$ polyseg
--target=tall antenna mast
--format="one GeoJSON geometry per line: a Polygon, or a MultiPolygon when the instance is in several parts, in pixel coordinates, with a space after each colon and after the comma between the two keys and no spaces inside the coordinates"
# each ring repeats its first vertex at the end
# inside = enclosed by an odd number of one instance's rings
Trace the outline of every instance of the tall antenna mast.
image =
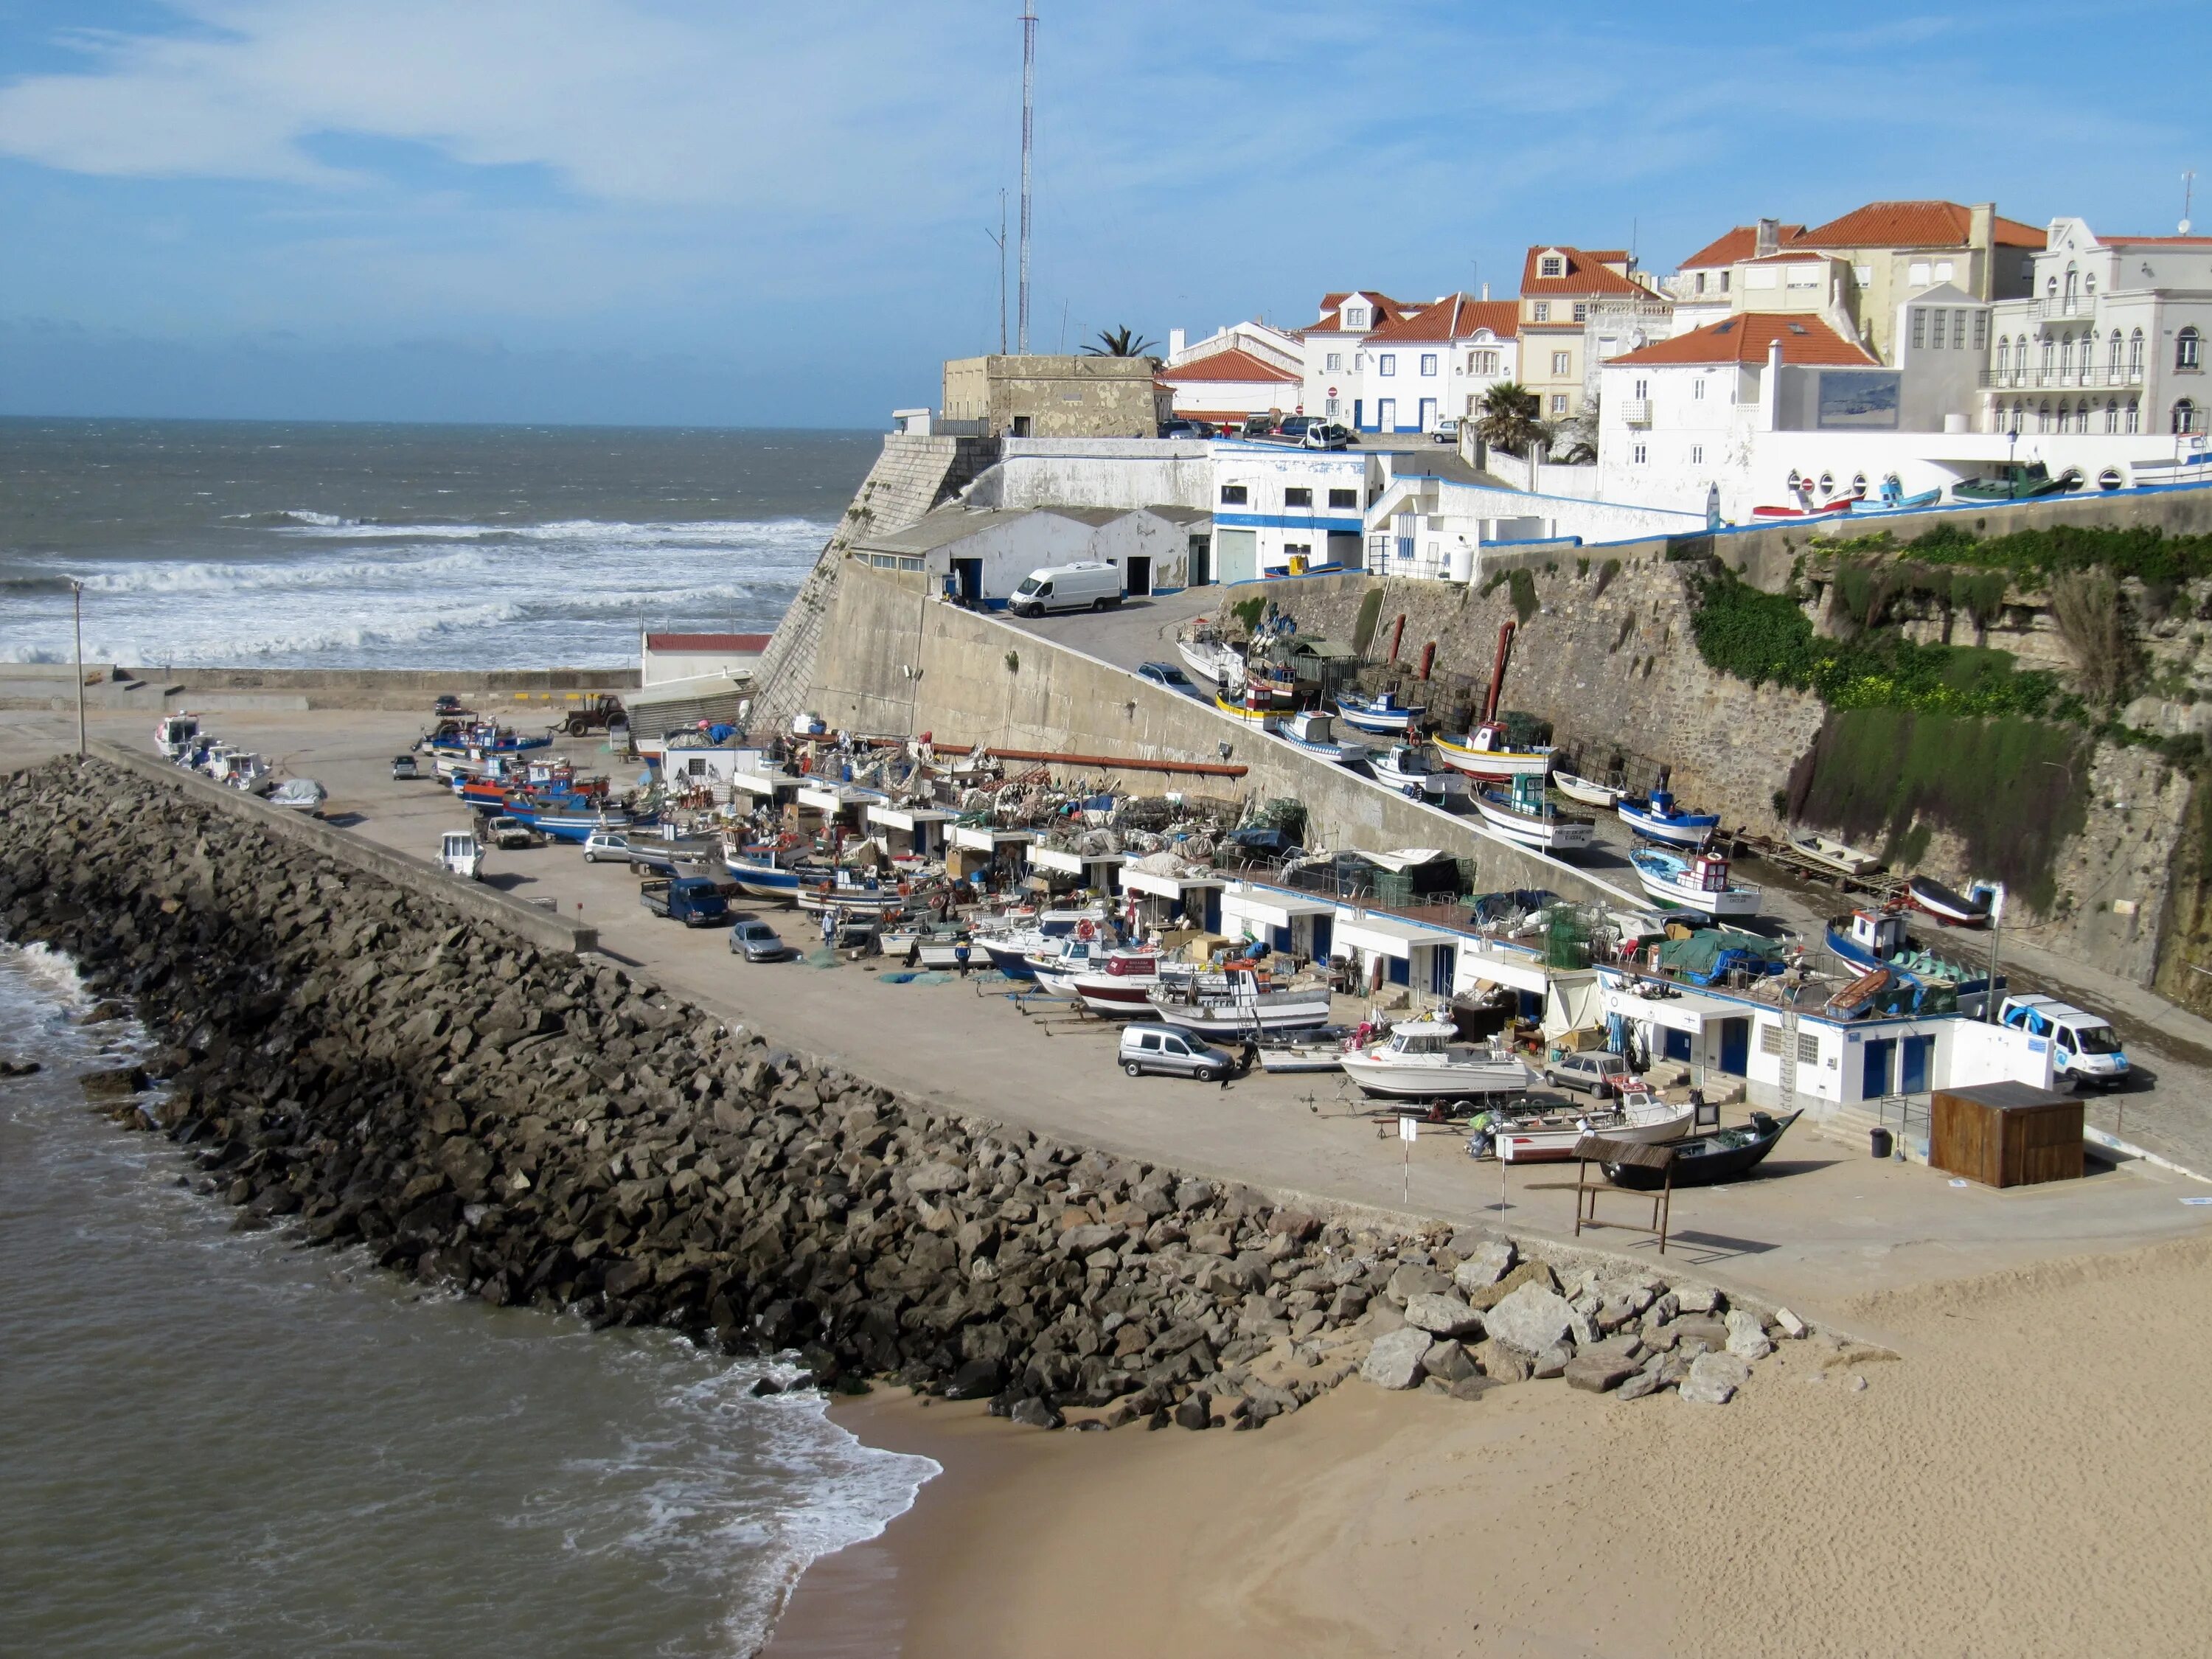
{"type": "Polygon", "coordinates": [[[1034,58],[1036,21],[1031,0],[1025,0],[1022,16],[1024,52],[1023,76],[1019,282],[1018,351],[1027,356],[1030,349],[1032,155],[1034,121],[1034,58]]]}
{"type": "Polygon", "coordinates": [[[2192,228],[2191,212],[2193,203],[2193,188],[2196,173],[2193,169],[2184,173],[2185,194],[2184,214],[2179,227],[2179,234],[2185,236],[2189,235],[2192,228]]]}

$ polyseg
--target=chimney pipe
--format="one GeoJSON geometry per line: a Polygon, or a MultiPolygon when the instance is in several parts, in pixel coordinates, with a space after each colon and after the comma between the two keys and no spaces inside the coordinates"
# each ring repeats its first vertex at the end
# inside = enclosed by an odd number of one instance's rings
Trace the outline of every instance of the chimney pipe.
{"type": "Polygon", "coordinates": [[[1481,298],[1486,303],[1491,300],[1490,284],[1486,281],[1481,284],[1481,298]]]}
{"type": "Polygon", "coordinates": [[[1779,223],[1776,218],[1762,217],[1757,222],[1755,236],[1755,257],[1762,258],[1778,252],[1779,223]]]}
{"type": "Polygon", "coordinates": [[[1168,353],[1170,362],[1181,356],[1185,348],[1187,337],[1186,331],[1181,328],[1170,329],[1168,339],[1168,353]]]}

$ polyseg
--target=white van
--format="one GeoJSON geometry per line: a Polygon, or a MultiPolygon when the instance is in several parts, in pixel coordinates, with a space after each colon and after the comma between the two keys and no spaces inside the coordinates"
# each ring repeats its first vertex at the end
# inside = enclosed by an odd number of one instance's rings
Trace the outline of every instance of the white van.
{"type": "Polygon", "coordinates": [[[439,863],[449,872],[464,879],[482,880],[484,848],[473,829],[442,833],[439,863]]]}
{"type": "Polygon", "coordinates": [[[1999,1023],[2028,1031],[2032,1036],[2049,1039],[2056,1078],[2069,1087],[2094,1085],[2110,1089],[2126,1084],[2130,1068],[2119,1039],[2106,1019],[2045,995],[2008,996],[2000,1007],[1999,1023]]]}
{"type": "Polygon", "coordinates": [[[1124,595],[1119,567],[1103,562],[1085,562],[1033,570],[1018,586],[1007,607],[1018,616],[1036,617],[1054,612],[1118,607],[1124,595]]]}

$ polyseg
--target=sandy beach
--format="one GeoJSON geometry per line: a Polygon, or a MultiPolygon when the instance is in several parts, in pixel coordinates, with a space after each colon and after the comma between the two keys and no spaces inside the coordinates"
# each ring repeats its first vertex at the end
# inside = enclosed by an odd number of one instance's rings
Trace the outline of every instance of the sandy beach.
{"type": "Polygon", "coordinates": [[[1591,1659],[1681,1654],[1834,1656],[2173,1654],[2204,1651],[2212,1572],[2198,1542],[2212,1468],[2201,1380],[2212,1359],[2212,1329],[2201,1316],[2212,1240],[2193,1240],[1861,1297],[1844,1311],[1898,1353],[1893,1361],[1795,1343],[1730,1406],[1704,1408],[1667,1395],[1626,1403],[1542,1382],[1498,1390],[1474,1404],[1352,1383],[1258,1433],[1042,1433],[988,1420],[979,1407],[884,1396],[841,1409],[842,1420],[871,1443],[933,1455],[948,1470],[881,1539],[821,1562],[799,1588],[770,1652],[777,1659],[898,1652],[908,1659],[988,1656],[1397,1654],[1591,1659]]]}

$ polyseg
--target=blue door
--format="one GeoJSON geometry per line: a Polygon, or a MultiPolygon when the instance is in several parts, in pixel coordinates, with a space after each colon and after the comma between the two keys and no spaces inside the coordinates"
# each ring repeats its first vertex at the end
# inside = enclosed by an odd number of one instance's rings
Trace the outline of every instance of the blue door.
{"type": "Polygon", "coordinates": [[[1431,949],[1428,990],[1434,995],[1446,997],[1451,995],[1455,964],[1455,951],[1452,946],[1442,945],[1431,949]]]}
{"type": "Polygon", "coordinates": [[[1355,398],[1353,407],[1352,425],[1357,429],[1365,429],[1364,416],[1364,400],[1355,398]]]}
{"type": "Polygon", "coordinates": [[[1410,966],[1407,958],[1393,956],[1386,958],[1388,963],[1387,975],[1389,982],[1395,985],[1404,986],[1410,984],[1410,966]]]}
{"type": "Polygon", "coordinates": [[[1285,954],[1292,953],[1295,948],[1291,929],[1286,927],[1278,927],[1271,930],[1270,944],[1275,951],[1285,954]]]}
{"type": "Polygon", "coordinates": [[[1899,1093],[1909,1095],[1929,1091],[1935,1038],[1931,1036],[1923,1035],[1905,1037],[1902,1043],[1899,1093]]]}
{"type": "Polygon", "coordinates": [[[1692,1056],[1692,1035],[1686,1031],[1666,1029],[1662,1032],[1662,1057],[1668,1060],[1689,1062],[1692,1056]]]}
{"type": "Polygon", "coordinates": [[[1329,960],[1333,937],[1333,917],[1328,915],[1315,916],[1312,924],[1312,956],[1316,962],[1325,963],[1329,960]]]}
{"type": "Polygon", "coordinates": [[[1731,1018],[1721,1021],[1721,1031],[1719,1069],[1723,1074],[1740,1077],[1747,1075],[1750,1020],[1747,1018],[1731,1018]]]}
{"type": "Polygon", "coordinates": [[[1868,1042],[1865,1046],[1862,1094],[1863,1098],[1878,1099],[1889,1094],[1894,1053],[1897,1046],[1894,1038],[1868,1042]]]}
{"type": "Polygon", "coordinates": [[[1210,887],[1202,890],[1201,919],[1204,928],[1210,933],[1218,933],[1221,930],[1221,889],[1210,887]]]}

